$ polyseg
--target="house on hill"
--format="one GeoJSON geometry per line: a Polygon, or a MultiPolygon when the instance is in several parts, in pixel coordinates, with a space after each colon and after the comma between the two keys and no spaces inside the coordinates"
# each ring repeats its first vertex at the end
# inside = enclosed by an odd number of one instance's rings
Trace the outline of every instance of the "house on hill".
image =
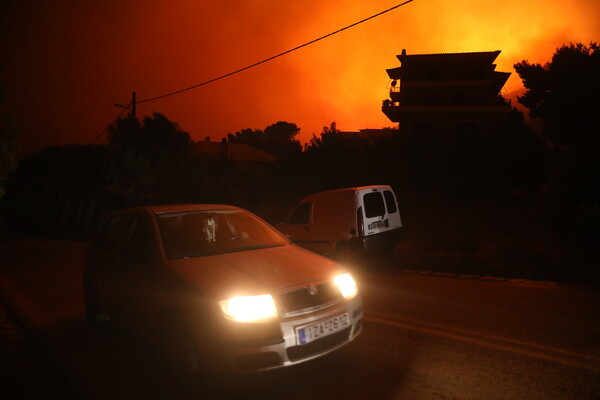
{"type": "Polygon", "coordinates": [[[276,156],[249,145],[238,143],[230,143],[224,139],[220,142],[215,142],[207,140],[196,142],[191,145],[188,151],[188,158],[200,161],[205,167],[212,166],[219,168],[225,166],[231,167],[251,173],[262,175],[268,174],[269,169],[277,160],[276,156]]]}
{"type": "Polygon", "coordinates": [[[383,102],[382,111],[391,121],[399,123],[400,132],[434,134],[473,132],[484,132],[496,125],[498,121],[505,117],[511,108],[510,103],[499,94],[511,73],[495,71],[496,66],[494,62],[501,51],[461,53],[425,54],[407,54],[405,49],[397,56],[402,66],[386,70],[392,81],[390,98],[383,102]]]}
{"type": "Polygon", "coordinates": [[[383,138],[388,137],[398,132],[397,128],[386,127],[388,128],[368,128],[360,129],[357,131],[340,131],[339,134],[344,136],[348,138],[358,137],[365,140],[370,143],[375,143],[383,138]]]}
{"type": "Polygon", "coordinates": [[[249,163],[272,163],[276,161],[276,156],[249,145],[238,143],[230,143],[224,139],[220,142],[215,142],[207,140],[193,143],[190,149],[189,157],[197,157],[209,160],[229,161],[233,163],[238,163],[242,164],[249,163]]]}

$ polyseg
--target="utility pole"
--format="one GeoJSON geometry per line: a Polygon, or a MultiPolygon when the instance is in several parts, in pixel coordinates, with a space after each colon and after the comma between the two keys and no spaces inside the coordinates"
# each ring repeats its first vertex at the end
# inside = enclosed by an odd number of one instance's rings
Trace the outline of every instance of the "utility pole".
{"type": "Polygon", "coordinates": [[[136,118],[136,91],[132,92],[131,110],[131,114],[134,119],[136,118]]]}
{"type": "Polygon", "coordinates": [[[131,110],[131,117],[136,118],[136,91],[132,92],[132,99],[130,105],[127,106],[116,103],[114,105],[118,107],[131,110]]]}

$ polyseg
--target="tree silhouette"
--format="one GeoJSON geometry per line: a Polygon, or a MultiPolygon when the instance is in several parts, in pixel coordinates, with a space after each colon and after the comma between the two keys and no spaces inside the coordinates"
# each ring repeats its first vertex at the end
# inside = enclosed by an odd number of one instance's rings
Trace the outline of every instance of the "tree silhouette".
{"type": "Polygon", "coordinates": [[[579,204],[600,204],[600,196],[597,189],[597,183],[600,179],[600,123],[598,117],[598,110],[600,106],[600,80],[597,75],[600,70],[600,46],[594,42],[587,46],[580,43],[565,45],[557,49],[550,62],[543,65],[523,61],[514,66],[522,79],[527,90],[518,100],[530,109],[531,116],[541,118],[543,122],[543,135],[554,147],[553,179],[554,189],[567,201],[579,204]]]}
{"type": "Polygon", "coordinates": [[[141,123],[135,118],[128,116],[118,120],[108,128],[110,146],[114,149],[113,156],[109,163],[109,189],[124,199],[128,205],[137,205],[175,201],[184,196],[185,186],[183,182],[185,175],[184,161],[189,146],[192,142],[189,134],[181,130],[178,124],[171,121],[162,114],[155,113],[150,117],[145,117],[141,123]]]}
{"type": "Polygon", "coordinates": [[[278,121],[277,123],[267,126],[264,131],[267,151],[281,159],[283,157],[289,157],[302,151],[302,147],[299,141],[295,137],[299,134],[300,129],[296,124],[283,121],[278,121]]]}
{"type": "Polygon", "coordinates": [[[571,268],[581,268],[590,280],[599,280],[598,266],[600,262],[600,194],[597,188],[600,180],[600,125],[598,111],[600,105],[600,80],[597,75],[600,70],[600,46],[593,41],[587,46],[580,43],[565,45],[557,49],[550,62],[543,65],[523,61],[514,67],[522,79],[527,90],[518,100],[529,109],[531,116],[541,118],[543,122],[543,135],[551,145],[551,170],[550,185],[558,205],[554,214],[552,226],[560,244],[567,245],[573,250],[569,258],[571,268]]]}
{"type": "Polygon", "coordinates": [[[263,130],[254,130],[249,128],[247,129],[243,129],[239,131],[234,134],[228,133],[228,142],[235,143],[246,144],[262,150],[266,149],[265,142],[265,136],[263,130]]]}
{"type": "MultiPolygon", "coordinates": [[[[17,161],[16,156],[17,152],[20,147],[20,135],[14,121],[7,116],[0,113],[0,198],[4,197],[5,191],[4,186],[11,172],[13,172],[17,167],[17,161]]],[[[4,95],[5,91],[4,87],[0,84],[0,104],[2,104],[4,100],[4,95]]]]}
{"type": "Polygon", "coordinates": [[[376,154],[376,143],[369,142],[364,135],[355,132],[351,133],[341,132],[337,127],[336,123],[332,122],[329,126],[324,126],[319,136],[314,135],[306,147],[306,160],[304,168],[315,191],[371,184],[376,181],[381,183],[381,172],[378,163],[379,159],[376,154]]]}
{"type": "Polygon", "coordinates": [[[545,145],[539,134],[525,124],[523,113],[513,108],[509,114],[496,126],[491,133],[488,151],[485,155],[489,169],[488,190],[492,193],[506,193],[512,190],[516,189],[526,193],[531,193],[538,189],[540,185],[547,182],[548,166],[548,155],[545,145]]]}
{"type": "Polygon", "coordinates": [[[264,131],[260,130],[244,129],[235,133],[227,135],[229,142],[246,144],[260,149],[276,156],[280,159],[299,154],[302,150],[302,146],[299,141],[295,138],[301,130],[296,124],[283,121],[278,121],[277,123],[267,126],[264,131]]]}
{"type": "Polygon", "coordinates": [[[523,96],[519,97],[519,102],[529,108],[531,117],[543,119],[544,125],[543,132],[546,138],[556,145],[561,146],[587,142],[591,139],[590,135],[597,137],[600,133],[597,112],[600,105],[600,81],[597,76],[600,69],[600,46],[594,42],[587,46],[580,43],[576,44],[565,45],[557,49],[551,61],[544,65],[532,64],[525,60],[513,66],[523,81],[526,91],[523,96]]]}
{"type": "Polygon", "coordinates": [[[22,160],[18,168],[9,179],[4,203],[12,224],[20,229],[27,228],[42,229],[46,227],[55,232],[59,228],[91,229],[97,220],[100,209],[110,209],[110,196],[104,191],[105,177],[105,162],[108,156],[109,148],[105,145],[89,145],[85,146],[70,145],[62,147],[49,147],[22,160]]]}

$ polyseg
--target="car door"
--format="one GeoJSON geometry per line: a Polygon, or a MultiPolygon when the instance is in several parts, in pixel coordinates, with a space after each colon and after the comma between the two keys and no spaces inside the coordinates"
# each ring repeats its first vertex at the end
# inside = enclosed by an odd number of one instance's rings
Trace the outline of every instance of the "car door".
{"type": "Polygon", "coordinates": [[[297,206],[281,229],[282,232],[286,234],[287,237],[295,243],[303,247],[311,249],[311,245],[313,244],[313,232],[311,231],[312,203],[308,202],[304,202],[297,206]]]}
{"type": "Polygon", "coordinates": [[[122,315],[126,323],[137,330],[145,330],[154,328],[154,319],[160,294],[160,286],[156,276],[160,263],[159,250],[157,242],[157,236],[153,234],[154,228],[150,215],[145,214],[131,215],[128,234],[125,238],[122,249],[122,259],[121,268],[116,274],[116,294],[122,309],[122,315]]]}
{"type": "Polygon", "coordinates": [[[104,225],[87,258],[87,271],[93,282],[94,291],[103,309],[113,318],[119,319],[122,307],[120,298],[121,272],[125,266],[122,253],[125,241],[127,240],[130,231],[131,221],[131,216],[119,214],[110,218],[104,225]]]}

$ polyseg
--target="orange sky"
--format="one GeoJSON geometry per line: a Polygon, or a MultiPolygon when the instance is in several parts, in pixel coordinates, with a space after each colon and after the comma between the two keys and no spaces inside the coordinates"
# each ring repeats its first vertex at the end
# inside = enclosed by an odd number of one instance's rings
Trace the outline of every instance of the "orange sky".
{"type": "MultiPolygon", "coordinates": [[[[7,88],[3,110],[11,115],[21,127],[24,155],[51,145],[89,144],[120,111],[113,103],[127,104],[133,90],[141,100],[193,85],[256,62],[338,29],[400,3],[396,0],[219,0],[89,0],[5,0],[0,3],[0,80],[7,88]]],[[[280,120],[296,123],[302,129],[299,139],[304,142],[334,120],[342,131],[393,126],[380,110],[381,101],[388,96],[389,81],[385,69],[400,66],[396,56],[404,48],[410,53],[427,53],[501,50],[497,70],[513,72],[512,64],[524,59],[544,63],[563,43],[600,41],[600,0],[456,0],[415,0],[408,5],[291,54],[224,80],[175,96],[139,105],[138,116],[159,112],[177,122],[198,141],[209,135],[213,141],[244,128],[262,129],[280,120]]],[[[521,88],[520,79],[514,73],[506,84],[504,95],[521,88]]]]}

